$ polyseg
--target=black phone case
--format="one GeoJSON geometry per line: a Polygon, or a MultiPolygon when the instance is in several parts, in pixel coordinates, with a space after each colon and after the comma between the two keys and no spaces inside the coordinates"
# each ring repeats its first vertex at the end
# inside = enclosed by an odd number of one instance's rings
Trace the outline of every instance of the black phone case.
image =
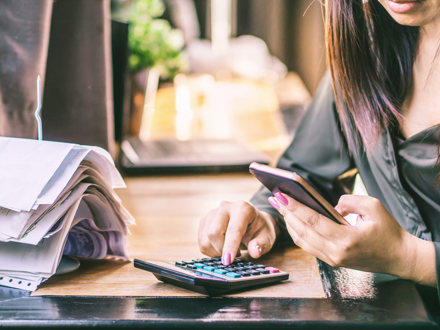
{"type": "Polygon", "coordinates": [[[339,223],[339,222],[332,214],[328,212],[326,208],[313,196],[298,182],[294,180],[269,173],[250,167],[250,172],[266,187],[273,193],[280,192],[284,193],[288,195],[303,204],[309,207],[319,213],[339,223]]]}

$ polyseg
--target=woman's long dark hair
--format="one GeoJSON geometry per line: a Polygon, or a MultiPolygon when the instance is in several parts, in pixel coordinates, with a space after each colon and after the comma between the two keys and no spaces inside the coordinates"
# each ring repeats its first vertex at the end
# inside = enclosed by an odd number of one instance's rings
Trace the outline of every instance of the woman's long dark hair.
{"type": "Polygon", "coordinates": [[[354,148],[361,141],[365,150],[369,151],[377,140],[383,128],[392,126],[398,121],[403,103],[407,94],[410,90],[413,76],[412,70],[416,52],[419,32],[419,28],[399,25],[386,11],[378,0],[326,0],[326,31],[327,55],[335,93],[342,124],[347,132],[353,131],[358,132],[358,136],[349,137],[349,144],[354,148]]]}

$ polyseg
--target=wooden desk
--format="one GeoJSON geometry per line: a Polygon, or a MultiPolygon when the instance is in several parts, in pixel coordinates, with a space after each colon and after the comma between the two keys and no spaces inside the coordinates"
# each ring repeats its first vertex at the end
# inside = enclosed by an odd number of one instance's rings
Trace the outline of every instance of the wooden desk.
{"type": "MultiPolygon", "coordinates": [[[[200,218],[223,199],[236,200],[247,200],[260,184],[249,174],[216,175],[146,177],[126,178],[128,189],[118,191],[124,203],[135,217],[137,224],[131,228],[127,246],[130,257],[146,260],[163,260],[167,261],[190,260],[202,256],[197,245],[197,231],[200,218]]],[[[83,265],[79,270],[69,274],[53,277],[41,286],[33,295],[71,295],[104,296],[112,295],[133,296],[184,296],[199,297],[203,295],[167,284],[161,283],[150,273],[134,268],[132,264],[123,264],[106,261],[82,261],[83,265]]],[[[291,279],[287,283],[231,295],[235,297],[277,297],[300,298],[324,298],[325,294],[322,285],[316,260],[299,248],[279,248],[272,254],[263,258],[261,262],[275,266],[290,272],[291,279]]]]}
{"type": "MultiPolygon", "coordinates": [[[[309,328],[338,328],[342,327],[365,328],[434,328],[435,324],[430,321],[414,285],[405,281],[393,281],[376,284],[369,282],[351,282],[346,288],[364,289],[348,298],[341,298],[347,293],[341,293],[342,285],[334,286],[336,273],[324,268],[324,287],[319,276],[316,260],[299,249],[290,246],[279,248],[268,256],[263,261],[291,272],[291,282],[229,297],[209,298],[159,282],[149,273],[136,269],[129,263],[123,264],[106,261],[82,261],[82,267],[73,273],[51,278],[32,296],[23,291],[0,287],[0,328],[32,327],[37,328],[78,327],[176,328],[196,329],[207,328],[272,328],[285,329],[294,327],[309,328]],[[323,286],[332,297],[325,299],[323,286]]],[[[150,177],[139,177],[127,178],[128,189],[119,191],[124,203],[135,216],[137,223],[128,239],[128,249],[131,257],[175,260],[200,256],[196,242],[197,228],[200,216],[223,199],[237,200],[248,199],[258,186],[257,181],[247,174],[229,174],[224,175],[150,177]]]]}
{"type": "MultiPolygon", "coordinates": [[[[29,296],[27,292],[0,287],[0,327],[9,328],[25,327],[44,328],[72,327],[76,328],[99,327],[150,328],[164,329],[177,327],[188,329],[222,328],[261,329],[273,328],[288,329],[295,327],[312,329],[350,327],[357,328],[402,328],[409,329],[436,328],[435,323],[430,321],[414,285],[406,281],[394,281],[371,285],[365,290],[362,298],[341,299],[341,293],[334,289],[330,298],[323,298],[322,285],[317,274],[316,260],[295,247],[284,247],[267,257],[267,262],[290,271],[293,281],[290,286],[276,285],[265,291],[256,291],[247,295],[218,298],[209,298],[159,282],[151,274],[133,268],[131,264],[117,264],[109,262],[83,262],[83,267],[74,273],[51,278],[37,293],[48,296],[29,296]],[[67,296],[50,296],[64,292],[67,296]]],[[[172,260],[194,256],[199,254],[195,240],[199,215],[218,203],[221,198],[240,199],[247,198],[258,184],[249,175],[238,175],[178,176],[151,178],[128,178],[128,190],[121,194],[127,206],[137,217],[138,224],[129,239],[128,248],[132,257],[149,258],[168,258],[172,260]]],[[[358,281],[353,288],[362,287],[358,281]]],[[[324,279],[332,281],[331,276],[324,279]]]]}

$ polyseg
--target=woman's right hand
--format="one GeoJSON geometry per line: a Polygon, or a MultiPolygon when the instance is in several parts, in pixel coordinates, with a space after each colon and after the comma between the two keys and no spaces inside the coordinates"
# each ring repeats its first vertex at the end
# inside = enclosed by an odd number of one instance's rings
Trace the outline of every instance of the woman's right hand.
{"type": "Polygon", "coordinates": [[[233,262],[236,257],[241,244],[246,246],[251,257],[255,259],[270,251],[280,231],[278,226],[272,216],[265,212],[260,211],[250,204],[244,201],[238,202],[234,202],[222,201],[218,207],[210,211],[200,222],[198,234],[198,241],[201,252],[206,255],[212,257],[221,255],[223,264],[227,265],[233,262]]]}

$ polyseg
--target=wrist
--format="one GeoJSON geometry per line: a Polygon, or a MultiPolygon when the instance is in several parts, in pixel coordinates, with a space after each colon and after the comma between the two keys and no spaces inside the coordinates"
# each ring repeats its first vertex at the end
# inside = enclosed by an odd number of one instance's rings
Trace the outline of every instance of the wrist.
{"type": "Polygon", "coordinates": [[[278,238],[281,232],[281,230],[278,225],[273,216],[268,213],[263,211],[259,211],[261,214],[263,218],[267,219],[267,221],[271,226],[275,235],[275,238],[278,238]]]}
{"type": "Polygon", "coordinates": [[[402,237],[400,246],[398,248],[398,254],[395,270],[393,273],[401,278],[410,280],[414,280],[415,263],[417,262],[417,246],[418,242],[414,239],[415,237],[402,229],[402,237]]]}
{"type": "Polygon", "coordinates": [[[432,242],[424,240],[408,233],[404,231],[403,242],[401,252],[398,272],[396,273],[399,277],[413,281],[420,284],[432,286],[436,286],[436,277],[435,254],[434,246],[432,242]]]}

